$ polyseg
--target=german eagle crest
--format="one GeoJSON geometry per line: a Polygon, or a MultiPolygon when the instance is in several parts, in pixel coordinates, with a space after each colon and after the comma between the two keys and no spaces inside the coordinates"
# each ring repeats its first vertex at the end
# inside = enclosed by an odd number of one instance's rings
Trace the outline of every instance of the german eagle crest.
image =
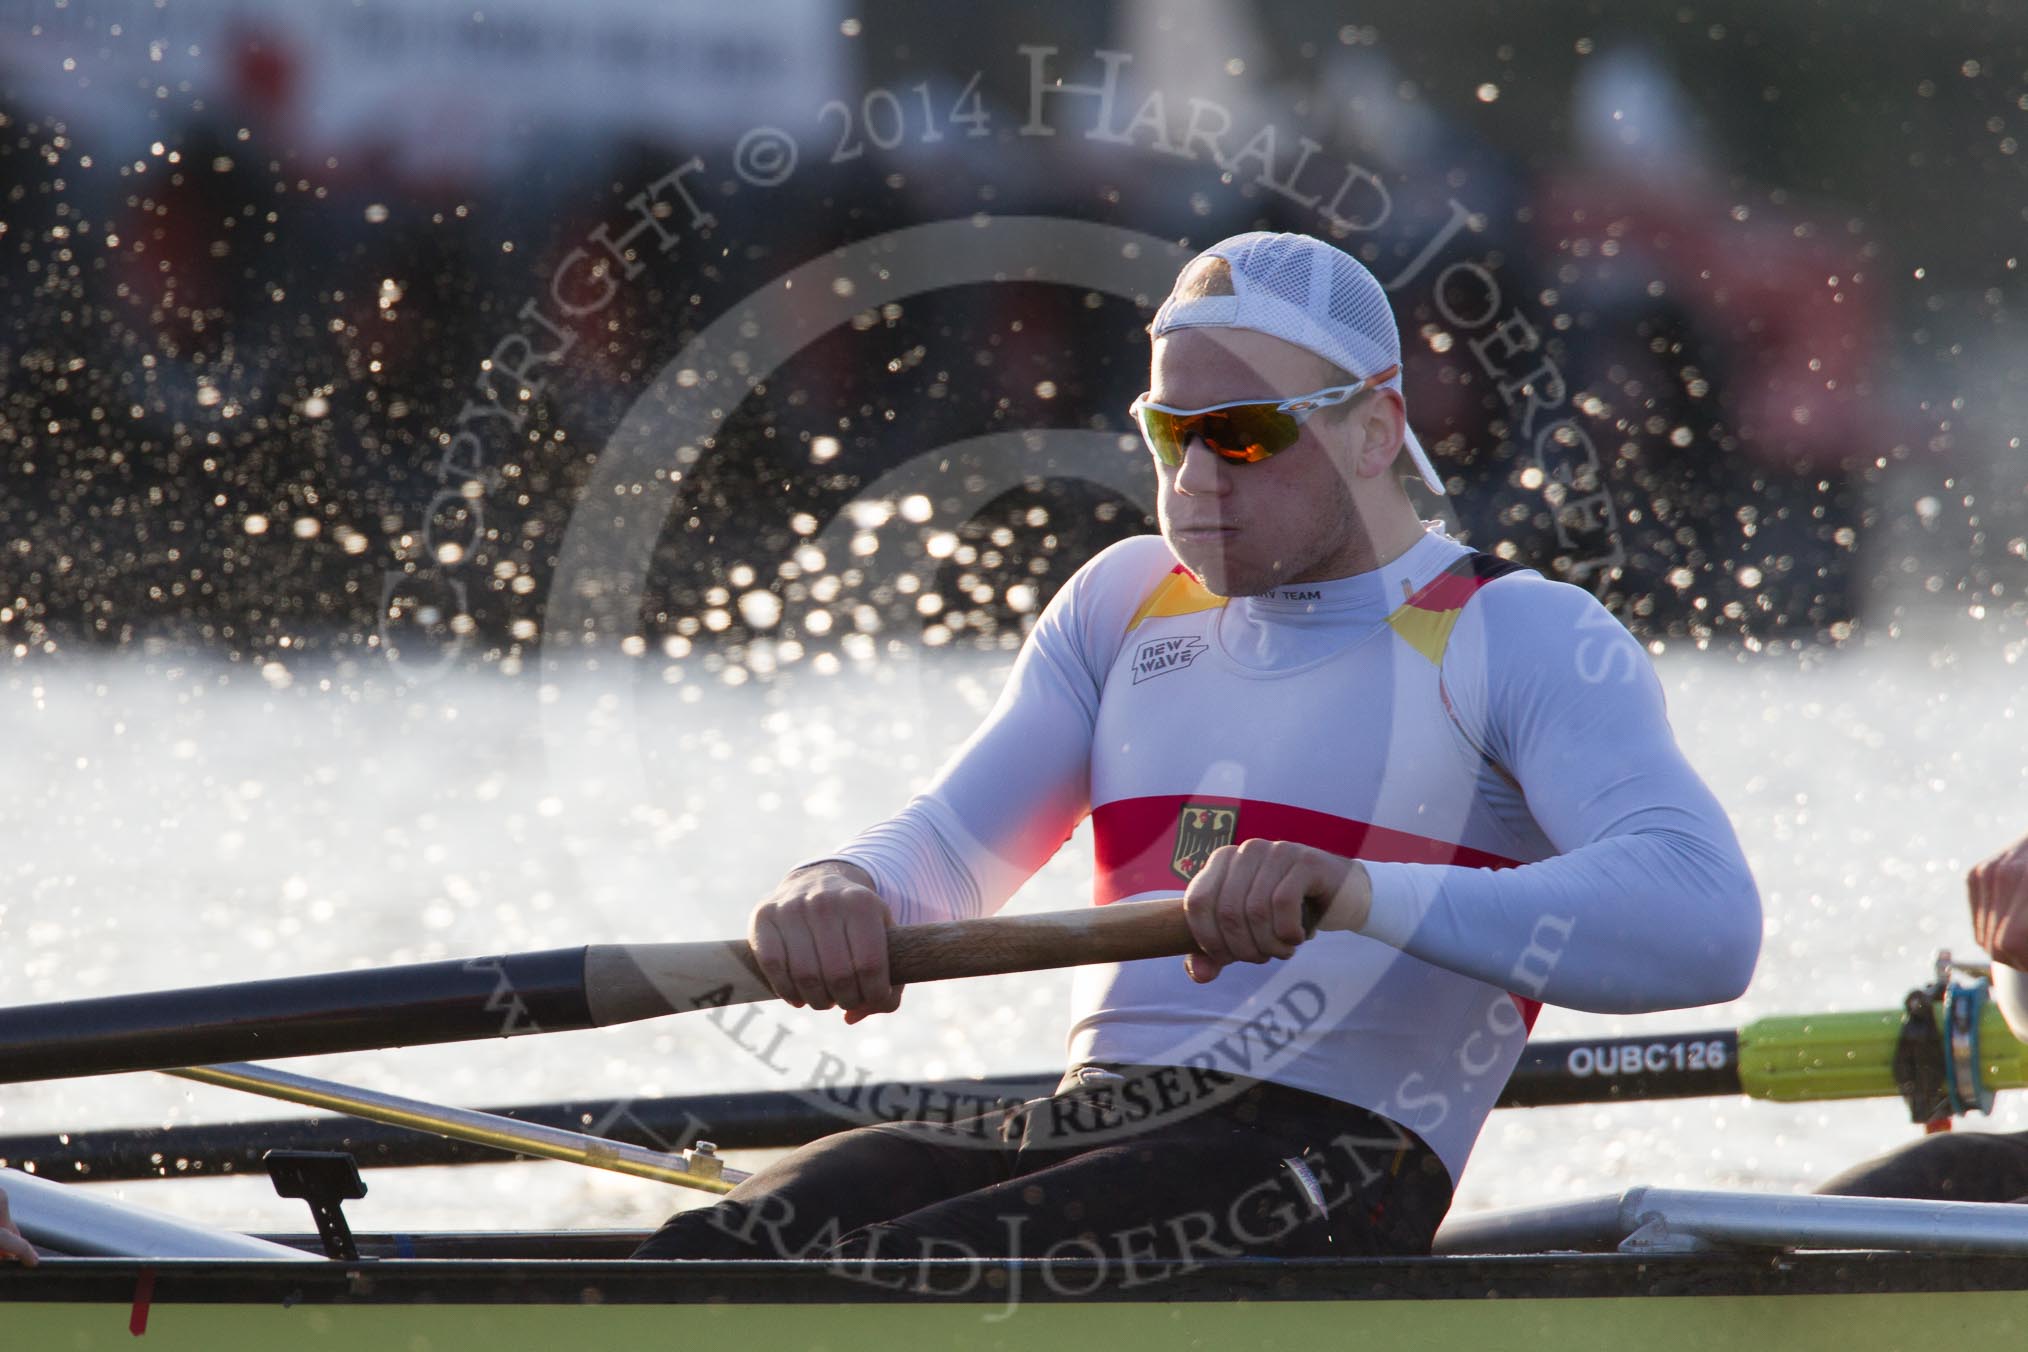
{"type": "Polygon", "coordinates": [[[1171,867],[1175,875],[1187,882],[1202,870],[1212,852],[1224,845],[1232,843],[1236,829],[1237,811],[1235,807],[1186,803],[1180,810],[1171,867]]]}

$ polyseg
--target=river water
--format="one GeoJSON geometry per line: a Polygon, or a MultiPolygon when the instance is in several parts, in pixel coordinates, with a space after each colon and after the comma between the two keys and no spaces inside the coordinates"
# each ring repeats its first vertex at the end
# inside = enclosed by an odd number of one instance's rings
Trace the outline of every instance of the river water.
{"type": "MultiPolygon", "coordinates": [[[[50,657],[1,668],[0,1003],[16,1003],[591,942],[729,937],[783,866],[824,849],[919,786],[991,701],[1007,655],[942,651],[842,666],[752,664],[742,680],[648,655],[596,680],[474,672],[410,687],[375,664],[253,665],[145,649],[122,657],[50,657]]],[[[1972,862],[2028,829],[2023,644],[1965,622],[1814,654],[1666,651],[1657,658],[1679,739],[1732,813],[1763,891],[1767,939],[1753,988],[1735,1004],[1622,1019],[1545,1009],[1539,1037],[1731,1027],[1761,1014],[1889,1007],[1925,976],[1936,948],[1972,951],[1961,877],[1972,862]]],[[[1069,976],[1046,974],[917,987],[900,1013],[847,1031],[834,1015],[765,1010],[785,1075],[702,1018],[501,1042],[306,1059],[292,1069],[461,1105],[789,1086],[827,1054],[901,1079],[1047,1069],[1059,1065],[1069,976]]],[[[1805,1189],[1852,1161],[1912,1136],[1898,1101],[1796,1106],[1706,1100],[1497,1112],[1480,1141],[1456,1204],[1461,1211],[1658,1185],[1805,1189]]],[[[557,1164],[378,1172],[350,1211],[358,1227],[648,1225],[685,1198],[661,1186],[557,1164]]],[[[0,1088],[0,1133],[277,1115],[293,1110],[151,1074],[0,1088]]],[[[257,1228],[304,1228],[299,1203],[278,1201],[262,1179],[108,1185],[108,1192],[196,1219],[257,1228]]],[[[1081,834],[1011,903],[1014,910],[1056,910],[1086,902],[1090,848],[1081,834]]],[[[1970,1129],[2028,1129],[2028,1112],[2008,1096],[1970,1129]]]]}

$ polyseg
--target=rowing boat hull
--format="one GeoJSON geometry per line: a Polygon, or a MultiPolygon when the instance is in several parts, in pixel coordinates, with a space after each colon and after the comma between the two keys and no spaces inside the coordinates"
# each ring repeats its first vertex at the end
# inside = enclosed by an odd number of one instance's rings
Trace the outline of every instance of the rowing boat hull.
{"type": "Polygon", "coordinates": [[[1187,1273],[1127,1273],[1090,1264],[880,1265],[846,1276],[818,1265],[399,1259],[309,1266],[236,1260],[62,1260],[35,1271],[0,1271],[0,1324],[9,1347],[131,1348],[137,1324],[153,1352],[391,1348],[428,1352],[555,1352],[560,1348],[825,1348],[832,1352],[894,1352],[894,1348],[1063,1349],[1292,1348],[1495,1348],[1508,1352],[1637,1347],[1665,1352],[1764,1346],[1791,1352],[1933,1349],[1940,1328],[1967,1345],[2018,1346],[2028,1337],[2028,1259],[1872,1253],[1731,1257],[1675,1255],[1207,1263],[1187,1273]]]}

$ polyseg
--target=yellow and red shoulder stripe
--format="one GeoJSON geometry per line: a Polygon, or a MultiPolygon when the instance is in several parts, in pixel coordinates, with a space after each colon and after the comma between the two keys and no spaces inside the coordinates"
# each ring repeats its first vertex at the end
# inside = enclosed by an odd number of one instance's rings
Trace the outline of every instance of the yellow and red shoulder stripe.
{"type": "Polygon", "coordinates": [[[1520,569],[1520,565],[1476,551],[1459,559],[1414,593],[1387,618],[1398,635],[1434,665],[1440,665],[1452,632],[1464,607],[1484,584],[1520,569]]]}
{"type": "Polygon", "coordinates": [[[1177,564],[1145,596],[1126,628],[1129,634],[1145,620],[1184,615],[1223,607],[1228,599],[1212,593],[1182,564],[1177,564]]]}

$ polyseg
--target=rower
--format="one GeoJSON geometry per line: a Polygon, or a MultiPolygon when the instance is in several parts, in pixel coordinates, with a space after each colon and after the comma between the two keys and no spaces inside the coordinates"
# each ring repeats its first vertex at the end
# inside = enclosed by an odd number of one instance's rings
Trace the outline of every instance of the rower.
{"type": "MultiPolygon", "coordinates": [[[[2010,1133],[1940,1131],[1850,1168],[1818,1188],[1820,1194],[1998,1202],[2028,1201],[2028,1132],[2010,1133]]],[[[1974,866],[1966,878],[1975,941],[1992,957],[1991,993],[2016,1038],[2028,1042],[2028,834],[2012,844],[1974,866]]]]}
{"type": "Polygon", "coordinates": [[[650,1257],[1082,1256],[1132,1264],[1160,1255],[1425,1253],[1481,1126],[1517,1060],[1539,1002],[1627,1013],[1727,1001],[1746,988],[1761,941],[1759,897],[1727,817],[1676,747],[1646,652],[1589,593],[1464,546],[1418,514],[1398,472],[1440,496],[1446,486],[1405,420],[1398,330],[1377,280],[1346,252],[1306,236],[1252,233],[1221,241],[1190,262],[1154,319],[1151,388],[1131,409],[1155,461],[1161,536],[1124,540],[1085,564],[1037,619],[995,709],[920,796],[824,858],[798,867],[752,912],[751,945],[780,997],[858,1021],[896,1008],[903,994],[886,972],[885,926],[992,913],[1090,817],[1099,905],[1183,891],[1197,955],[1084,969],[1070,1011],[1069,1070],[1055,1096],[957,1124],[890,1123],[844,1132],[794,1152],[709,1208],[678,1214],[640,1250],[650,1257]]]}

